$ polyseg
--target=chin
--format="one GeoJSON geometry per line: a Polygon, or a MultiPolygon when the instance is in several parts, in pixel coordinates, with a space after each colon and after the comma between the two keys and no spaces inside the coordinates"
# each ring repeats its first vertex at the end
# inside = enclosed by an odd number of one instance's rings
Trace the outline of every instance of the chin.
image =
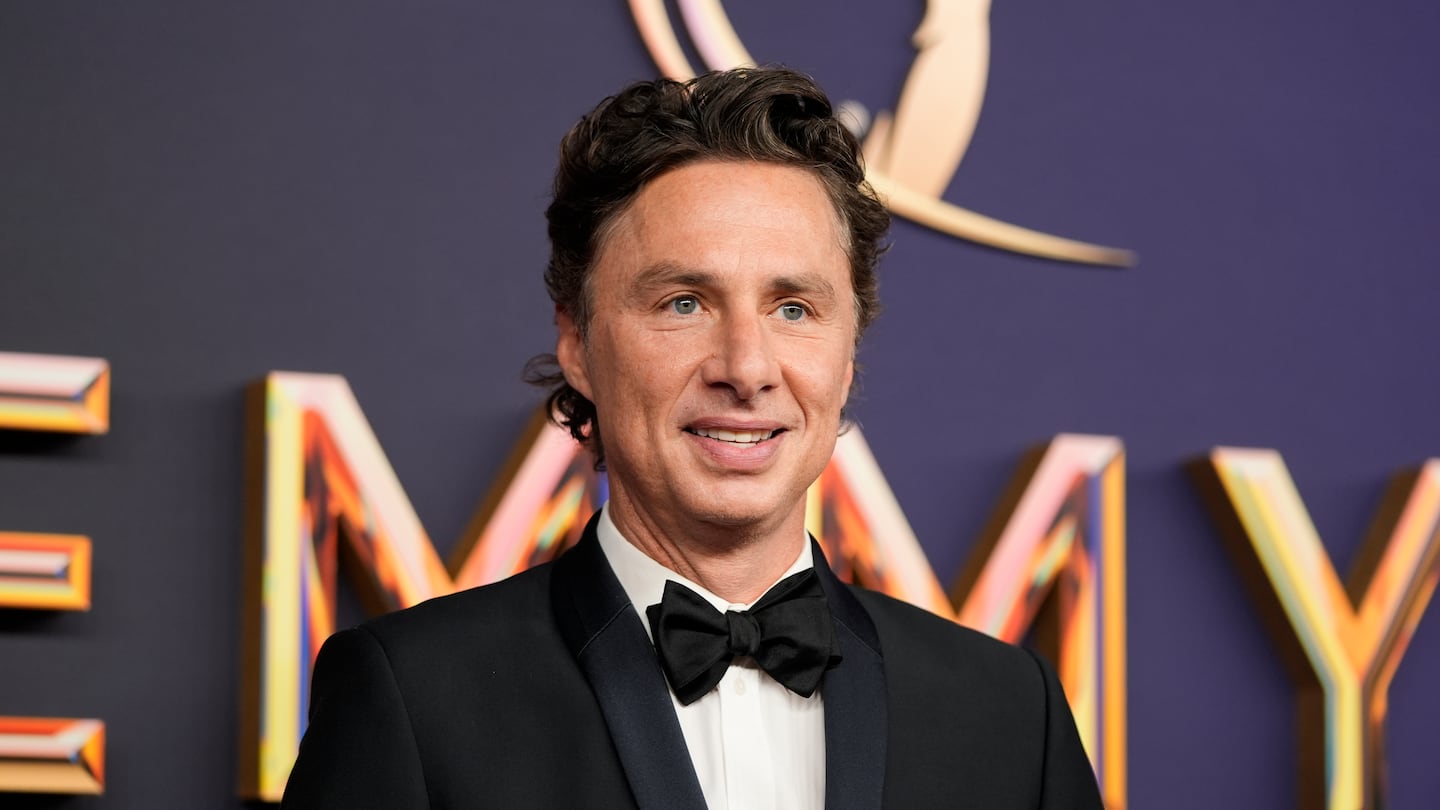
{"type": "Polygon", "coordinates": [[[797,508],[803,510],[804,498],[803,491],[797,505],[793,502],[775,500],[773,488],[764,493],[765,497],[747,498],[725,493],[723,487],[706,494],[714,497],[693,505],[692,514],[703,522],[732,528],[753,527],[758,528],[776,524],[791,516],[797,508]]]}
{"type": "Polygon", "coordinates": [[[769,508],[742,504],[731,504],[721,507],[713,503],[695,504],[690,513],[702,522],[719,525],[737,527],[765,522],[774,512],[773,507],[769,508]]]}

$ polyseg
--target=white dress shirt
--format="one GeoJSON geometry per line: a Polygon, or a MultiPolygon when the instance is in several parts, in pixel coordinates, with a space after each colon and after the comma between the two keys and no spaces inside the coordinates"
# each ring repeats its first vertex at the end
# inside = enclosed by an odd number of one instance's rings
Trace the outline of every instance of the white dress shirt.
{"type": "MultiPolygon", "coordinates": [[[[791,692],[764,672],[750,658],[736,658],[717,687],[688,706],[682,705],[671,689],[670,696],[709,810],[824,810],[825,750],[823,702],[819,690],[808,699],[791,692]]],[[[749,605],[730,603],[657,562],[624,539],[610,518],[606,504],[597,527],[598,543],[649,634],[652,634],[645,608],[661,601],[666,580],[673,580],[696,592],[720,612],[748,609],[749,605]]],[[[813,567],[812,549],[807,539],[794,563],[776,581],[813,567]]]]}

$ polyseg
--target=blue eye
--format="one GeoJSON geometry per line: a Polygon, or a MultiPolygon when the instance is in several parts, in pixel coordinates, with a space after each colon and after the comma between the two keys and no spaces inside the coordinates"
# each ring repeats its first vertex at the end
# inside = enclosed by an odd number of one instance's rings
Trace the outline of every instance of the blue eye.
{"type": "Polygon", "coordinates": [[[783,319],[794,322],[802,320],[806,314],[805,310],[802,306],[793,304],[782,305],[779,309],[779,313],[783,319]]]}
{"type": "Polygon", "coordinates": [[[698,308],[698,301],[693,297],[686,296],[674,299],[670,304],[673,311],[678,314],[685,315],[694,314],[698,308]]]}

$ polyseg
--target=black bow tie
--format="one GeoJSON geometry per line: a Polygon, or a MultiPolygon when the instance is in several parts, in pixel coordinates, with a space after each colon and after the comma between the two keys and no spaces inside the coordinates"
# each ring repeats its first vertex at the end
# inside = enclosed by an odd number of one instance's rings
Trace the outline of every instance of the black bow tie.
{"type": "Polygon", "coordinates": [[[661,603],[646,609],[664,672],[682,705],[693,703],[717,685],[735,656],[749,656],[776,681],[805,698],[814,694],[825,671],[842,660],[834,641],[832,619],[819,581],[812,568],[780,581],[748,610],[720,613],[699,595],[675,581],[667,581],[661,603]]]}

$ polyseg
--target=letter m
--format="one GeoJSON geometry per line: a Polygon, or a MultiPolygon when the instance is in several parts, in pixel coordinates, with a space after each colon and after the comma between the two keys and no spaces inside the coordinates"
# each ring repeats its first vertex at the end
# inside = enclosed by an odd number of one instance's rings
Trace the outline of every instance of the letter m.
{"type": "Polygon", "coordinates": [[[538,418],[530,424],[490,495],[484,499],[446,566],[439,557],[345,380],[339,376],[272,372],[250,390],[246,485],[247,507],[240,775],[240,791],[243,797],[279,801],[306,723],[311,665],[323,641],[336,629],[337,575],[342,559],[367,609],[380,613],[502,578],[553,557],[575,540],[594,507],[595,477],[587,457],[569,436],[538,418]]]}

